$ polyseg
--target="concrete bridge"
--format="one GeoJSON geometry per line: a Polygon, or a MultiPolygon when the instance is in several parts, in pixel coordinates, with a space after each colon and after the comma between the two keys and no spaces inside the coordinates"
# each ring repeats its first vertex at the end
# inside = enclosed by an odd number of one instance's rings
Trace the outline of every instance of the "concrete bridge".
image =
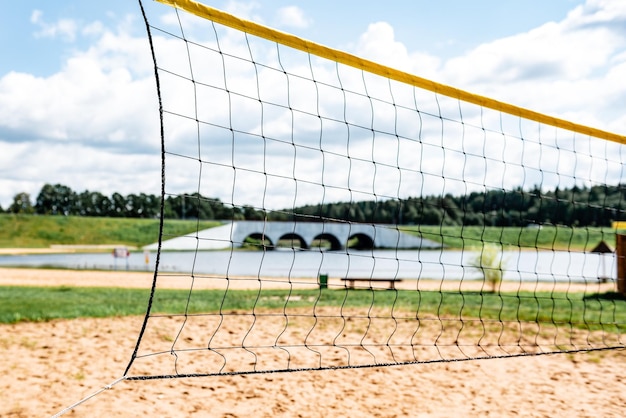
{"type": "MultiPolygon", "coordinates": [[[[232,246],[240,247],[247,241],[259,242],[269,248],[275,248],[280,243],[289,247],[306,249],[319,246],[323,242],[334,251],[344,249],[349,242],[356,242],[351,248],[360,249],[385,248],[441,248],[441,244],[399,231],[393,225],[381,225],[346,223],[294,222],[234,221],[221,226],[200,231],[197,235],[187,235],[162,242],[162,250],[190,250],[195,249],[204,250],[228,248],[232,246]]],[[[156,250],[158,244],[152,244],[143,248],[150,250],[156,250]]]]}

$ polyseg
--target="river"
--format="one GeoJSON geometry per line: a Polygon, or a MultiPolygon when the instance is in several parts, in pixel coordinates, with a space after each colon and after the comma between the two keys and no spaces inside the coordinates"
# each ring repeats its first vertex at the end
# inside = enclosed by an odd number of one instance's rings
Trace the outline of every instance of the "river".
{"type": "MultiPolygon", "coordinates": [[[[482,277],[480,272],[471,266],[472,259],[476,257],[476,253],[468,251],[446,250],[402,250],[344,251],[334,252],[278,250],[265,252],[236,250],[238,251],[180,251],[162,252],[159,265],[160,271],[217,275],[273,277],[316,277],[320,274],[326,274],[332,277],[397,277],[405,279],[477,279],[482,277]]],[[[526,250],[504,251],[503,256],[504,280],[521,281],[578,282],[597,282],[599,277],[616,277],[615,255],[560,251],[526,250]]],[[[44,267],[79,269],[128,270],[154,271],[157,253],[134,252],[127,258],[114,257],[111,253],[91,253],[12,255],[0,256],[0,266],[44,267]]]]}

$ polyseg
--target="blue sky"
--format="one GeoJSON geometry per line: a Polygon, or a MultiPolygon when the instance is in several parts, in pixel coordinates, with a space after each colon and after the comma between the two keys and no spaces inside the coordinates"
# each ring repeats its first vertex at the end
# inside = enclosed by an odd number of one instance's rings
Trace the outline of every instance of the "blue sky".
{"type": "MultiPolygon", "coordinates": [[[[625,133],[624,96],[626,73],[626,4],[608,0],[531,0],[466,2],[462,0],[373,2],[276,0],[272,1],[215,1],[210,5],[290,33],[468,90],[609,130],[625,133]]],[[[44,183],[63,183],[76,191],[97,190],[105,193],[158,192],[158,144],[149,147],[141,136],[154,122],[143,121],[154,115],[153,84],[148,67],[139,64],[147,55],[147,41],[136,1],[33,0],[6,4],[0,22],[0,142],[0,206],[7,208],[16,193],[29,192],[33,200],[44,183]],[[122,103],[133,105],[133,111],[123,111],[122,103]]],[[[144,4],[153,18],[171,13],[169,7],[147,0],[144,4]]]]}

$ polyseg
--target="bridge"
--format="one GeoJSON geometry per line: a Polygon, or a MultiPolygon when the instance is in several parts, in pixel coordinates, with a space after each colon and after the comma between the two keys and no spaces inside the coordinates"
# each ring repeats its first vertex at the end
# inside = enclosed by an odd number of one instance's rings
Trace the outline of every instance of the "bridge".
{"type": "MultiPolygon", "coordinates": [[[[196,234],[183,236],[163,241],[162,250],[200,250],[223,249],[233,247],[240,247],[246,242],[259,244],[271,248],[282,246],[305,249],[320,247],[322,243],[329,249],[335,251],[343,249],[351,243],[351,248],[359,249],[390,248],[406,249],[415,248],[438,248],[442,246],[438,243],[400,231],[393,225],[347,223],[334,222],[330,223],[316,222],[274,222],[252,221],[233,221],[220,226],[200,231],[196,234]]],[[[156,243],[143,248],[150,250],[156,250],[156,243]]]]}

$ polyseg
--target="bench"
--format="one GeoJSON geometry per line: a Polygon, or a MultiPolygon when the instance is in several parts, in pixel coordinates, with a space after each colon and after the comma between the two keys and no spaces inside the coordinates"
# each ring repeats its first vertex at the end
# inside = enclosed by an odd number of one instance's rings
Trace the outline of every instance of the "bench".
{"type": "Polygon", "coordinates": [[[351,289],[355,289],[355,282],[367,282],[367,288],[373,288],[372,283],[377,282],[388,282],[388,289],[391,290],[395,289],[395,283],[403,281],[402,279],[396,278],[360,278],[348,277],[344,278],[341,278],[341,281],[344,282],[346,287],[351,289]]]}

